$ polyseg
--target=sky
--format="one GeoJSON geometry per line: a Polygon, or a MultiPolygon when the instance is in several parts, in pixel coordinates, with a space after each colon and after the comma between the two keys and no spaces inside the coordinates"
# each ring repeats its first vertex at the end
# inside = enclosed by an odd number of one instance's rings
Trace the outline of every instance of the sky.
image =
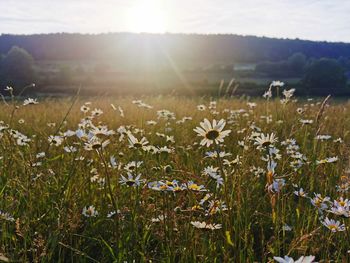
{"type": "Polygon", "coordinates": [[[91,33],[123,32],[180,33],[200,33],[209,34],[224,33],[285,38],[350,42],[350,0],[0,0],[0,33],[25,34],[66,32],[91,33]]]}

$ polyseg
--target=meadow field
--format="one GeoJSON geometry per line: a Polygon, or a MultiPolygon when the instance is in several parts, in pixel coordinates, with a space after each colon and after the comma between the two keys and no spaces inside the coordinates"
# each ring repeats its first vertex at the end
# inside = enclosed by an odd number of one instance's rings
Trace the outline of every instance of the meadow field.
{"type": "Polygon", "coordinates": [[[293,262],[350,262],[350,211],[349,190],[350,186],[349,153],[350,106],[348,102],[334,102],[332,98],[304,99],[293,97],[293,89],[272,96],[279,83],[274,83],[262,98],[249,99],[229,97],[220,98],[155,96],[114,98],[110,97],[91,98],[79,97],[56,99],[34,98],[16,99],[11,87],[1,92],[13,99],[0,101],[0,221],[2,225],[0,235],[0,261],[9,262],[293,262]]]}

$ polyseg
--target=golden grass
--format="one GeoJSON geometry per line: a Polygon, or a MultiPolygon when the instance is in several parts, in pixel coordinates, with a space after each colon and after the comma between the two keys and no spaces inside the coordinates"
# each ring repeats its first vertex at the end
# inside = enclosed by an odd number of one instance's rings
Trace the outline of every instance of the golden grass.
{"type": "MultiPolygon", "coordinates": [[[[41,100],[38,105],[23,106],[21,101],[0,105],[1,134],[0,145],[0,211],[9,213],[10,218],[2,216],[0,259],[27,262],[162,262],[273,262],[273,257],[288,255],[297,258],[303,255],[315,255],[318,261],[349,262],[349,219],[329,212],[335,199],[348,198],[348,191],[340,192],[335,188],[350,183],[348,168],[350,117],[349,103],[330,102],[322,108],[321,101],[290,102],[284,106],[278,101],[255,100],[258,106],[250,108],[244,99],[216,99],[217,107],[209,110],[209,98],[142,97],[152,110],[132,104],[132,98],[104,98],[41,100]],[[64,138],[60,146],[50,145],[48,139],[50,135],[62,136],[67,130],[76,131],[79,123],[95,109],[102,109],[103,115],[91,119],[94,126],[107,125],[114,135],[96,135],[103,140],[110,139],[110,145],[90,151],[83,149],[88,139],[75,136],[64,138]],[[193,130],[204,118],[220,120],[225,119],[227,123],[224,129],[232,130],[221,145],[199,146],[201,139],[193,130]],[[121,135],[116,130],[123,125],[138,139],[146,137],[150,145],[172,149],[171,153],[152,154],[146,151],[130,148],[127,139],[119,140],[121,135]],[[180,186],[191,181],[204,186],[208,192],[198,192],[186,189],[177,192],[152,190],[148,186],[148,182],[178,180],[180,186]],[[276,158],[263,147],[260,151],[254,143],[253,132],[277,135],[278,141],[273,145],[280,150],[281,158],[276,158]],[[128,177],[124,166],[133,161],[143,161],[142,166],[130,172],[134,177],[139,173],[143,181],[137,186],[128,187],[120,182],[121,176],[128,177]],[[290,164],[295,159],[282,142],[293,138],[301,149],[295,150],[306,157],[300,167],[293,169],[290,164]],[[321,212],[310,203],[316,192],[329,197],[328,208],[321,212]],[[215,180],[202,173],[207,166],[217,167],[225,184],[217,189],[215,180]],[[326,216],[346,225],[345,231],[333,233],[322,224],[326,216]],[[197,229],[190,223],[196,221],[222,225],[219,230],[197,229]],[[211,200],[224,203],[228,209],[199,203],[207,193],[212,193],[211,200]],[[167,109],[175,114],[175,120],[157,119],[157,110],[167,109]],[[267,186],[275,179],[285,179],[285,184],[278,193],[267,186]],[[222,158],[209,158],[204,156],[207,151],[224,151],[232,155],[222,158]],[[267,156],[278,164],[273,174],[267,170],[267,162],[260,158],[267,156]],[[94,217],[83,216],[83,207],[93,206],[99,214],[94,217]],[[25,146],[17,145],[18,132],[25,135],[30,139],[25,146]],[[89,113],[84,114],[79,108],[87,101],[91,102],[89,113]],[[333,163],[317,164],[321,160],[337,156],[339,160],[333,163]],[[297,197],[293,192],[302,187],[309,197],[297,197]],[[125,118],[111,107],[111,103],[124,109],[125,118]],[[323,141],[314,139],[318,135],[332,135],[331,139],[323,141]],[[156,132],[175,137],[173,142],[167,141],[156,132]],[[77,151],[70,154],[64,150],[64,146],[74,146],[77,151]],[[110,162],[111,155],[117,159],[118,167],[113,167],[110,162]],[[238,156],[239,163],[225,164],[223,158],[232,161],[238,156]],[[302,125],[301,119],[314,120],[311,125],[302,125]],[[198,104],[205,104],[207,109],[203,111],[196,110],[198,104]],[[253,166],[262,168],[262,174],[254,173],[253,166]],[[186,116],[193,119],[182,123],[176,122],[186,116]],[[146,123],[153,119],[158,123],[152,127],[146,123]],[[107,214],[117,209],[118,213],[110,218],[107,214]],[[238,141],[244,141],[246,148],[239,146],[238,141]],[[45,151],[45,158],[35,157],[45,151]],[[304,110],[302,114],[297,113],[298,108],[304,110]],[[340,137],[343,142],[333,142],[340,137]],[[262,130],[253,128],[253,124],[262,130]]],[[[79,127],[88,133],[93,126],[79,127]]]]}

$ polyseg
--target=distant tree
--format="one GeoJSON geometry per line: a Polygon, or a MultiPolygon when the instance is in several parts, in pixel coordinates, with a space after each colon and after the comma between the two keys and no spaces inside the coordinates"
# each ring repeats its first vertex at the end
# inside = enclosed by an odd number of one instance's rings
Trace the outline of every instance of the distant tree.
{"type": "Polygon", "coordinates": [[[0,62],[0,80],[1,84],[5,85],[18,86],[27,85],[33,82],[35,78],[34,64],[34,60],[30,54],[25,50],[21,48],[14,46],[10,50],[3,58],[0,62]]]}
{"type": "Polygon", "coordinates": [[[118,58],[118,67],[128,66],[131,62],[138,65],[141,57],[148,57],[152,53],[151,59],[156,61],[160,59],[167,61],[164,51],[179,63],[179,61],[194,62],[189,68],[199,65],[206,65],[218,63],[227,63],[236,62],[255,63],[265,61],[270,61],[274,62],[288,59],[294,53],[301,52],[308,58],[312,57],[319,58],[323,57],[336,58],[341,56],[350,57],[350,43],[333,43],[309,41],[296,39],[276,39],[264,37],[229,35],[168,34],[147,34],[125,33],[114,33],[93,35],[89,34],[74,34],[58,33],[56,34],[28,35],[12,35],[4,34],[0,35],[0,53],[7,53],[12,46],[21,46],[31,53],[36,60],[64,60],[87,61],[106,60],[111,61],[118,58]]]}
{"type": "Polygon", "coordinates": [[[340,93],[345,91],[347,79],[344,73],[344,69],[340,66],[338,62],[334,59],[322,58],[323,59],[315,60],[310,63],[305,72],[302,82],[303,86],[311,93],[319,95],[334,94],[340,93]]]}
{"type": "Polygon", "coordinates": [[[300,75],[304,72],[304,70],[307,60],[306,56],[302,53],[298,52],[299,53],[294,53],[293,55],[289,57],[287,61],[289,65],[290,71],[295,74],[300,75]]]}
{"type": "Polygon", "coordinates": [[[307,59],[305,55],[299,52],[300,53],[295,53],[289,57],[288,58],[287,60],[283,60],[275,62],[271,61],[257,63],[255,70],[257,73],[261,73],[272,77],[297,77],[302,76],[304,70],[307,63],[307,59]]]}
{"type": "Polygon", "coordinates": [[[337,60],[338,62],[344,69],[349,70],[350,70],[350,60],[347,58],[343,56],[340,56],[337,60]]]}
{"type": "Polygon", "coordinates": [[[262,62],[257,64],[255,68],[255,71],[258,73],[262,73],[268,76],[275,77],[281,77],[290,76],[289,65],[286,61],[272,62],[268,61],[266,62],[262,62]]]}

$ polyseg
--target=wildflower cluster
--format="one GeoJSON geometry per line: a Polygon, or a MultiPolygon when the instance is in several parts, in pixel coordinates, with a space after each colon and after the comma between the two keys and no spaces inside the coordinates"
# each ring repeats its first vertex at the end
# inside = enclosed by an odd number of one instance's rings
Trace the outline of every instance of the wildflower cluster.
{"type": "Polygon", "coordinates": [[[315,100],[296,101],[293,89],[286,89],[284,82],[274,81],[263,95],[265,99],[255,100],[245,97],[238,99],[186,99],[163,97],[144,97],[136,100],[111,98],[55,102],[31,98],[16,100],[10,87],[4,89],[13,100],[0,106],[0,179],[2,239],[1,253],[17,261],[44,261],[143,262],[168,260],[172,262],[224,262],[232,260],[236,262],[313,262],[317,259],[347,262],[349,249],[350,203],[350,180],[348,163],[349,111],[347,104],[328,105],[315,100]]]}

